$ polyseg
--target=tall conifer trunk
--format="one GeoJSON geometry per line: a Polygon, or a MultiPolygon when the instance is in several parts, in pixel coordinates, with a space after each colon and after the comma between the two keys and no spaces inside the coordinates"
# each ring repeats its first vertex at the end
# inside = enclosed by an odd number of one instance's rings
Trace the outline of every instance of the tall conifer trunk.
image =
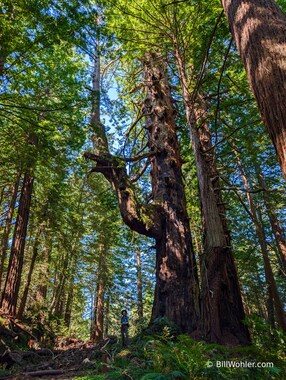
{"type": "Polygon", "coordinates": [[[156,239],[156,279],[155,296],[151,319],[164,316],[176,323],[182,331],[193,331],[197,323],[198,306],[195,301],[198,296],[198,281],[196,263],[192,245],[189,221],[187,213],[184,187],[181,168],[182,164],[176,132],[175,113],[169,88],[166,70],[163,60],[159,55],[150,53],[145,55],[144,64],[144,81],[146,89],[146,98],[144,104],[144,112],[146,116],[146,126],[149,136],[149,146],[154,155],[151,159],[151,176],[153,203],[160,205],[160,213],[162,233],[160,237],[156,239]]]}
{"type": "Polygon", "coordinates": [[[256,209],[255,205],[249,186],[248,181],[244,172],[241,160],[235,147],[233,150],[236,157],[239,169],[241,174],[245,189],[247,190],[247,197],[251,213],[251,217],[255,228],[258,240],[261,250],[264,264],[265,278],[268,296],[268,302],[267,304],[268,308],[269,320],[270,324],[273,323],[273,304],[278,324],[280,328],[286,331],[286,319],[284,310],[282,302],[279,294],[269,258],[266,239],[262,218],[256,209]]]}
{"type": "Polygon", "coordinates": [[[14,210],[17,198],[19,186],[20,177],[20,173],[17,177],[16,181],[11,190],[12,190],[11,198],[5,222],[5,225],[0,245],[0,253],[1,257],[0,262],[0,292],[2,288],[2,277],[4,277],[3,273],[4,271],[4,267],[7,255],[8,248],[8,244],[11,227],[14,210]]]}
{"type": "Polygon", "coordinates": [[[226,220],[226,212],[219,187],[219,174],[217,169],[213,152],[210,130],[206,121],[207,111],[203,99],[199,95],[196,103],[192,100],[189,90],[188,80],[182,56],[176,43],[174,43],[175,55],[181,83],[186,112],[187,122],[190,128],[191,137],[197,171],[202,209],[204,240],[204,253],[201,260],[201,316],[199,332],[205,340],[216,343],[225,344],[249,344],[250,337],[247,327],[242,323],[245,317],[235,264],[231,247],[230,236],[226,220]]]}
{"type": "Polygon", "coordinates": [[[219,174],[216,168],[214,155],[212,153],[211,135],[207,124],[204,120],[205,115],[199,110],[195,110],[196,124],[191,129],[192,142],[198,174],[202,210],[204,239],[204,253],[201,260],[201,318],[201,322],[203,337],[208,341],[223,344],[249,344],[250,338],[247,328],[243,323],[245,317],[239,285],[237,273],[232,251],[230,236],[226,221],[226,212],[219,187],[219,174]]]}
{"type": "Polygon", "coordinates": [[[147,53],[143,60],[144,72],[144,82],[146,90],[146,97],[143,109],[146,119],[146,128],[148,132],[151,167],[152,203],[143,204],[138,201],[134,186],[127,175],[124,159],[109,154],[107,144],[101,154],[86,153],[85,157],[95,161],[96,165],[91,171],[103,173],[110,183],[117,196],[122,217],[125,223],[133,230],[144,235],[155,238],[156,244],[156,281],[154,302],[152,312],[152,321],[159,317],[165,317],[176,324],[181,332],[191,332],[195,330],[199,317],[199,290],[196,264],[192,244],[188,217],[186,209],[186,202],[181,169],[181,160],[176,133],[175,115],[167,79],[166,69],[162,57],[155,53],[147,53]]]}
{"type": "Polygon", "coordinates": [[[39,245],[39,234],[41,233],[38,233],[38,237],[37,235],[34,243],[32,256],[27,279],[24,289],[21,299],[20,305],[17,314],[17,319],[21,319],[24,313],[27,301],[28,294],[30,286],[35,265],[37,257],[38,257],[39,245]]]}
{"type": "Polygon", "coordinates": [[[1,303],[3,311],[15,317],[22,272],[27,229],[28,225],[34,178],[29,172],[26,172],[23,181],[16,222],[14,230],[14,234],[11,248],[11,252],[6,280],[1,303]]]}
{"type": "Polygon", "coordinates": [[[286,114],[285,110],[286,98],[286,16],[275,1],[271,0],[222,0],[222,4],[226,14],[231,30],[243,63],[247,73],[249,83],[256,98],[260,112],[276,149],[279,161],[285,180],[286,178],[286,114]]]}
{"type": "Polygon", "coordinates": [[[143,290],[142,277],[141,258],[140,251],[137,250],[135,253],[136,257],[137,278],[137,304],[138,318],[142,320],[143,316],[143,290]]]}
{"type": "Polygon", "coordinates": [[[276,243],[280,258],[281,271],[285,277],[286,275],[286,239],[284,235],[284,232],[279,221],[276,213],[275,208],[271,203],[271,197],[266,187],[265,179],[258,169],[258,180],[260,185],[264,190],[263,195],[264,201],[268,215],[271,226],[272,232],[275,238],[276,243]]]}
{"type": "Polygon", "coordinates": [[[99,245],[99,253],[97,274],[96,291],[95,295],[94,314],[94,326],[92,330],[92,340],[98,343],[103,340],[104,328],[104,298],[105,294],[107,270],[106,263],[106,247],[104,242],[99,245]]]}

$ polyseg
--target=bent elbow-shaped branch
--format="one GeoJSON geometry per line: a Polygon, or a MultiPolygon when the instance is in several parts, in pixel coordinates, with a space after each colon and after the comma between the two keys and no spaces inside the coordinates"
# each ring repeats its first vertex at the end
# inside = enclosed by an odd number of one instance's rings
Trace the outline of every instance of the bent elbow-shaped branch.
{"type": "Polygon", "coordinates": [[[122,218],[126,225],[127,225],[133,230],[139,233],[150,237],[157,238],[161,236],[161,224],[159,206],[153,205],[144,205],[139,202],[136,197],[134,186],[132,182],[127,174],[124,160],[121,159],[110,154],[98,155],[89,152],[85,152],[84,157],[93,161],[97,164],[92,168],[91,172],[97,172],[102,173],[109,182],[116,193],[122,218]]]}

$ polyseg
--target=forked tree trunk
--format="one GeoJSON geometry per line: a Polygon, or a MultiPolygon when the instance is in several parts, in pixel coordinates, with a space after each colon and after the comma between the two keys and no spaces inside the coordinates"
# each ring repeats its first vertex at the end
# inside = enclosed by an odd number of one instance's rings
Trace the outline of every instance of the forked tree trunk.
{"type": "Polygon", "coordinates": [[[27,229],[28,225],[34,178],[28,171],[24,176],[16,222],[14,230],[14,234],[11,248],[11,252],[6,280],[2,298],[1,301],[1,306],[3,311],[15,317],[22,272],[27,229]]]}
{"type": "Polygon", "coordinates": [[[243,322],[245,317],[236,269],[231,246],[230,236],[226,220],[226,212],[219,187],[219,175],[216,165],[212,147],[211,134],[206,120],[207,112],[204,101],[200,96],[196,104],[192,101],[189,89],[188,80],[182,56],[176,43],[174,47],[185,106],[187,122],[190,128],[192,144],[194,153],[199,185],[203,222],[204,244],[204,253],[201,259],[201,315],[199,332],[204,340],[222,344],[249,344],[250,336],[247,328],[243,322]]]}
{"type": "Polygon", "coordinates": [[[4,267],[7,255],[9,237],[10,233],[13,215],[16,202],[18,193],[20,177],[20,173],[17,177],[16,181],[12,189],[11,199],[9,204],[9,208],[7,214],[5,222],[5,225],[2,237],[1,239],[0,250],[1,259],[0,264],[0,292],[2,288],[2,279],[4,272],[4,267]]]}
{"type": "Polygon", "coordinates": [[[95,161],[96,165],[92,171],[103,173],[116,193],[122,217],[125,222],[132,230],[156,239],[156,281],[154,302],[152,312],[152,321],[159,317],[165,317],[176,324],[182,332],[192,332],[196,329],[199,312],[199,290],[196,264],[192,244],[183,183],[182,179],[181,160],[176,133],[175,116],[167,80],[166,69],[162,57],[154,53],[148,53],[144,59],[144,82],[147,94],[144,104],[144,111],[146,118],[150,152],[152,193],[153,201],[150,205],[142,204],[137,199],[135,189],[127,174],[124,160],[113,156],[104,149],[102,154],[85,153],[85,157],[95,161]]]}
{"type": "Polygon", "coordinates": [[[285,180],[286,178],[286,114],[285,110],[286,96],[286,16],[281,10],[279,6],[272,0],[222,0],[222,4],[224,9],[235,41],[243,63],[247,73],[249,83],[258,103],[258,107],[277,152],[278,157],[285,180]]]}
{"type": "Polygon", "coordinates": [[[135,253],[136,257],[137,273],[137,304],[138,318],[142,320],[143,318],[143,290],[142,277],[141,258],[140,251],[137,250],[135,253]]]}

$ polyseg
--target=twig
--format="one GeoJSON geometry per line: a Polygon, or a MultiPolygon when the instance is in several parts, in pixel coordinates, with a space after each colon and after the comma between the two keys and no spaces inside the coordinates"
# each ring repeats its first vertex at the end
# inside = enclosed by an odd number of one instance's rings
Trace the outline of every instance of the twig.
{"type": "Polygon", "coordinates": [[[217,29],[220,21],[223,15],[224,15],[224,11],[222,11],[219,16],[213,29],[209,40],[206,53],[198,79],[194,90],[192,95],[191,102],[194,103],[194,101],[197,95],[199,88],[201,84],[202,79],[204,72],[208,59],[211,46],[217,29]]]}
{"type": "Polygon", "coordinates": [[[105,343],[103,347],[101,347],[101,351],[102,350],[109,344],[110,340],[109,338],[106,343],[105,343]]]}
{"type": "Polygon", "coordinates": [[[67,370],[39,370],[41,371],[26,372],[22,372],[21,375],[35,377],[41,376],[58,375],[66,374],[67,370]]]}
{"type": "Polygon", "coordinates": [[[11,318],[9,318],[10,322],[20,329],[21,330],[33,338],[33,339],[37,341],[37,338],[32,334],[28,331],[26,330],[20,325],[11,318]]]}
{"type": "Polygon", "coordinates": [[[216,132],[217,128],[217,125],[218,115],[220,111],[220,88],[222,80],[223,75],[225,70],[227,61],[230,51],[232,45],[233,39],[231,38],[228,46],[226,54],[224,58],[223,65],[221,69],[221,71],[217,87],[217,103],[215,113],[215,124],[214,129],[216,132]]]}
{"type": "Polygon", "coordinates": [[[136,176],[134,176],[131,180],[131,182],[135,182],[138,181],[145,172],[150,164],[150,163],[148,160],[143,167],[136,176]]]}
{"type": "Polygon", "coordinates": [[[142,159],[150,157],[155,155],[155,152],[151,152],[141,155],[136,156],[127,158],[122,158],[123,161],[128,162],[134,162],[142,160],[142,159]]]}

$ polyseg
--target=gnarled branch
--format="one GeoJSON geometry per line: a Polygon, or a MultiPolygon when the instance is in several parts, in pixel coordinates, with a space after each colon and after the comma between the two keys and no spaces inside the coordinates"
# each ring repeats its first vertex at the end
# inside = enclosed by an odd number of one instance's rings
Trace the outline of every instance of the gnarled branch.
{"type": "Polygon", "coordinates": [[[157,238],[161,235],[161,223],[159,206],[153,205],[142,205],[137,199],[134,187],[126,171],[125,160],[111,155],[112,154],[105,154],[100,156],[89,152],[85,152],[84,157],[96,162],[96,166],[92,168],[92,172],[98,172],[103,174],[110,183],[117,196],[120,210],[123,221],[133,230],[139,233],[150,237],[157,238]]]}

